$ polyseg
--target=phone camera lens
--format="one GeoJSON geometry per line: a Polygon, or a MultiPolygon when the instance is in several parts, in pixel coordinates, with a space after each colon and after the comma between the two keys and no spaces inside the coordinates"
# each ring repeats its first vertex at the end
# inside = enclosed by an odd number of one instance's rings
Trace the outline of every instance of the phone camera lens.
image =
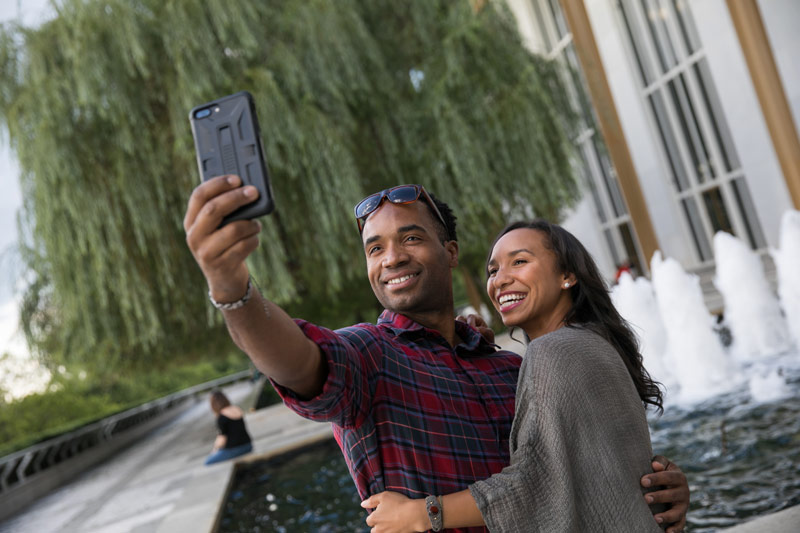
{"type": "Polygon", "coordinates": [[[211,114],[211,110],[209,108],[205,108],[200,110],[196,112],[195,117],[198,119],[206,118],[207,117],[211,114]]]}

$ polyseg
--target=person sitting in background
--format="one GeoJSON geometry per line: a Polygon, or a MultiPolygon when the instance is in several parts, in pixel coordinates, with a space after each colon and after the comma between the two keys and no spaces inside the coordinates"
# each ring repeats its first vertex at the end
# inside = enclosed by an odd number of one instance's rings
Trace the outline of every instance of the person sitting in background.
{"type": "Polygon", "coordinates": [[[226,395],[220,391],[213,391],[210,397],[211,408],[217,417],[216,421],[218,432],[211,454],[207,457],[204,464],[208,465],[228,460],[243,455],[252,451],[252,443],[243,419],[244,413],[238,406],[232,405],[226,395]]]}

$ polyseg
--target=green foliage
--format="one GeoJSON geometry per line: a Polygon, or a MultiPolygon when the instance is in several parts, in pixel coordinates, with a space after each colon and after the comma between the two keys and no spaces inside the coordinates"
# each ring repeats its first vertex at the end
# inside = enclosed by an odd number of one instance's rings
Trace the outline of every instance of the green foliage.
{"type": "Polygon", "coordinates": [[[224,2],[220,0],[64,0],[58,3],[58,17],[34,30],[7,24],[0,32],[0,114],[21,164],[24,204],[20,235],[31,281],[24,299],[22,319],[28,340],[51,363],[82,367],[100,375],[112,375],[134,364],[146,366],[163,357],[213,344],[223,331],[219,316],[207,304],[202,278],[185,245],[181,221],[197,175],[187,114],[194,105],[243,89],[255,96],[277,200],[277,213],[265,219],[260,248],[249,264],[269,297],[316,320],[374,319],[375,302],[364,279],[364,260],[350,207],[366,194],[398,183],[419,182],[452,205],[459,218],[462,264],[479,276],[489,241],[509,217],[529,212],[553,218],[578,195],[565,125],[572,122],[553,66],[524,50],[511,17],[500,1],[474,13],[467,0],[288,0],[224,2]]]}
{"type": "Polygon", "coordinates": [[[69,431],[144,403],[217,378],[248,369],[248,360],[242,353],[232,353],[213,360],[175,365],[165,369],[154,369],[133,374],[106,377],[102,380],[60,379],[47,391],[29,395],[21,399],[4,404],[0,411],[0,457],[69,431]]]}

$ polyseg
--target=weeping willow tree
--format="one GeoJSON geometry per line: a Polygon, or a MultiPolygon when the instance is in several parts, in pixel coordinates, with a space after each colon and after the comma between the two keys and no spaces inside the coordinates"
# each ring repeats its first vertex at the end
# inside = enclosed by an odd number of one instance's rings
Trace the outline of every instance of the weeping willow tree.
{"type": "Polygon", "coordinates": [[[276,213],[265,219],[260,248],[251,258],[251,268],[269,298],[318,318],[370,306],[372,296],[364,275],[364,262],[351,208],[364,195],[398,183],[420,182],[451,205],[459,218],[462,261],[468,279],[480,278],[488,242],[512,214],[532,211],[554,219],[578,194],[569,161],[568,114],[553,66],[524,50],[512,18],[501,3],[476,6],[464,0],[242,0],[66,0],[54,3],[58,16],[36,29],[7,24],[0,32],[0,116],[22,168],[23,207],[19,227],[29,281],[21,317],[28,341],[53,363],[85,366],[102,373],[136,362],[151,364],[218,339],[223,328],[207,302],[202,278],[185,245],[182,222],[187,200],[198,179],[187,113],[194,105],[243,89],[255,96],[277,203],[276,213]]]}

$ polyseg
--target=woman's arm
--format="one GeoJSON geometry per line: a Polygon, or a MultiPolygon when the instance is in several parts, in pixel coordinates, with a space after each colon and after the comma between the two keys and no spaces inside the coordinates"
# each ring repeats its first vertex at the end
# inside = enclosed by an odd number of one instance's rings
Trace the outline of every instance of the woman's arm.
{"type": "Polygon", "coordinates": [[[442,515],[444,528],[455,528],[481,526],[486,525],[474,498],[468,489],[459,492],[446,495],[442,497],[442,515]],[[443,512],[446,508],[447,513],[443,512]]]}
{"type": "Polygon", "coordinates": [[[213,446],[212,451],[217,451],[225,447],[227,441],[227,437],[225,435],[219,434],[216,438],[213,446]]]}
{"type": "MultiPolygon", "coordinates": [[[[397,533],[420,532],[428,531],[431,527],[424,499],[411,499],[399,493],[387,491],[372,496],[360,503],[362,507],[375,510],[366,518],[367,525],[373,527],[373,533],[397,533]]],[[[440,498],[443,523],[443,529],[482,526],[484,522],[476,503],[469,490],[465,490],[445,495],[440,498]]]]}

